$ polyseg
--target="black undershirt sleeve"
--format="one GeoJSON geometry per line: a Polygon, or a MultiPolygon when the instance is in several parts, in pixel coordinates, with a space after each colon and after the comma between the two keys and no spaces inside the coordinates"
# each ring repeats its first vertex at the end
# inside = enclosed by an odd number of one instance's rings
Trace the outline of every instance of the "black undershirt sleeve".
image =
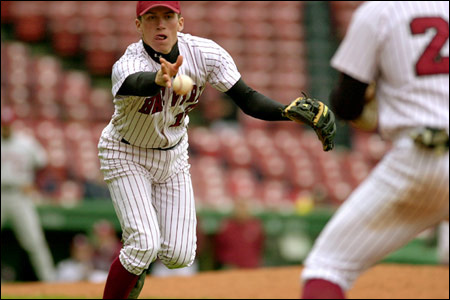
{"type": "Polygon", "coordinates": [[[153,96],[157,94],[160,90],[161,86],[160,86],[155,83],[156,73],[158,72],[137,72],[127,77],[117,93],[117,95],[138,96],[153,96]]]}
{"type": "Polygon", "coordinates": [[[245,83],[241,78],[233,87],[228,90],[225,94],[229,96],[244,113],[255,118],[268,121],[275,121],[290,120],[282,116],[281,113],[285,105],[277,102],[263,95],[249,87],[245,83]]]}
{"type": "Polygon", "coordinates": [[[365,94],[368,84],[359,81],[343,73],[341,73],[339,78],[339,82],[336,88],[331,92],[330,99],[331,106],[332,110],[339,119],[346,120],[354,120],[358,118],[361,114],[363,110],[365,102],[365,94]]]}

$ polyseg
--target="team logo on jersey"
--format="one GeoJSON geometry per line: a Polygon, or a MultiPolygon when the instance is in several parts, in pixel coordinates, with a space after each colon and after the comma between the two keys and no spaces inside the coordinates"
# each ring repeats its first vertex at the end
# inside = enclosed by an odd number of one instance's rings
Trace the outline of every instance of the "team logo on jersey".
{"type": "MultiPolygon", "coordinates": [[[[170,107],[188,105],[184,110],[182,117],[176,116],[177,122],[175,123],[179,123],[184,116],[196,106],[198,102],[197,100],[200,95],[201,87],[194,85],[192,90],[189,94],[182,96],[178,95],[173,91],[170,106],[170,107]]],[[[161,89],[161,92],[154,96],[146,98],[143,104],[139,110],[140,113],[150,115],[161,112],[163,109],[163,99],[168,89],[161,89]]]]}

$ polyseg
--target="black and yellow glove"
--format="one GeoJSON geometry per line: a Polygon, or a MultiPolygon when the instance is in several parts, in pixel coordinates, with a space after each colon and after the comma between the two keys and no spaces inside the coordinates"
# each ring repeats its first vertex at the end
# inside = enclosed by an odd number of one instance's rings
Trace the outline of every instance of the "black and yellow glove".
{"type": "Polygon", "coordinates": [[[318,100],[310,98],[303,94],[304,96],[298,98],[288,105],[283,110],[282,115],[294,121],[302,124],[306,124],[312,127],[323,144],[323,150],[326,151],[332,150],[334,146],[334,140],[336,129],[334,113],[325,104],[318,100]]]}

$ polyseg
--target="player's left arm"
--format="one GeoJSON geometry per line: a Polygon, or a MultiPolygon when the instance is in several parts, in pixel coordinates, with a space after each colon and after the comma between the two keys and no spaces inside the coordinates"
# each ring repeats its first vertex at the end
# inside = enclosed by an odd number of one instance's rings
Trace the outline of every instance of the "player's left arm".
{"type": "Polygon", "coordinates": [[[306,96],[295,99],[288,105],[283,105],[256,91],[246,85],[241,76],[236,77],[239,73],[233,60],[229,54],[222,48],[216,44],[217,52],[213,60],[218,63],[209,65],[209,74],[208,81],[212,86],[228,95],[244,113],[258,119],[270,121],[277,121],[290,120],[305,124],[313,128],[323,144],[324,151],[330,151],[334,146],[334,138],[336,130],[334,114],[325,104],[318,100],[310,98],[306,96]],[[230,88],[224,89],[230,83],[230,79],[235,79],[234,84],[230,88]]]}
{"type": "Polygon", "coordinates": [[[258,119],[269,121],[275,121],[290,120],[287,118],[282,116],[282,112],[284,105],[275,101],[264,95],[256,91],[250,87],[240,78],[226,93],[236,104],[244,113],[258,119]]]}
{"type": "Polygon", "coordinates": [[[288,105],[284,105],[273,100],[255,91],[246,85],[241,78],[226,94],[231,97],[236,104],[248,115],[264,120],[272,121],[291,120],[312,127],[323,144],[323,150],[326,151],[332,150],[334,146],[334,139],[336,128],[334,114],[325,104],[318,100],[310,98],[305,95],[294,100],[288,105]]]}
{"type": "Polygon", "coordinates": [[[244,113],[255,118],[268,121],[274,121],[289,120],[280,114],[285,106],[256,91],[247,85],[242,78],[232,57],[227,51],[215,42],[211,41],[209,46],[212,50],[198,53],[204,57],[204,65],[207,67],[206,72],[208,75],[207,80],[213,87],[229,96],[244,113]]]}

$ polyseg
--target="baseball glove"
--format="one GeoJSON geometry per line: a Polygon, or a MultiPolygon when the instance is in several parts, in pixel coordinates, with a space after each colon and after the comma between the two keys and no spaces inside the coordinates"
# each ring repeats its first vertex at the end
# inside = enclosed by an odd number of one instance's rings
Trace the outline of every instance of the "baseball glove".
{"type": "Polygon", "coordinates": [[[334,114],[325,104],[318,100],[310,98],[305,94],[303,92],[303,97],[299,97],[283,109],[282,115],[294,121],[302,124],[306,124],[312,127],[323,144],[323,150],[326,151],[332,150],[334,146],[334,138],[336,131],[335,119],[334,114]]]}

